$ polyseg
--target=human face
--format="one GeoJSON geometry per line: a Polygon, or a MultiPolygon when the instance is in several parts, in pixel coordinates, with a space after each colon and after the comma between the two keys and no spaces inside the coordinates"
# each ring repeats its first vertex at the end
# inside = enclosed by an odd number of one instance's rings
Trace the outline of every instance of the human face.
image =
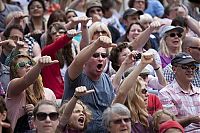
{"type": "MultiPolygon", "coordinates": [[[[51,133],[55,132],[57,126],[59,122],[59,121],[58,117],[57,120],[55,115],[54,118],[56,119],[51,119],[50,116],[47,116],[45,120],[39,120],[39,117],[38,119],[36,114],[36,118],[34,119],[34,123],[36,127],[38,133],[51,133]]],[[[56,114],[57,112],[55,107],[51,105],[48,105],[44,104],[40,106],[39,107],[37,113],[38,114],[39,113],[45,113],[49,114],[52,113],[56,114]]]]}
{"type": "Polygon", "coordinates": [[[92,40],[96,40],[97,39],[101,36],[108,36],[109,38],[109,36],[106,30],[105,30],[101,27],[97,27],[97,28],[94,32],[92,36],[92,40]]]}
{"type": "Polygon", "coordinates": [[[125,21],[126,26],[128,27],[133,23],[135,23],[139,21],[139,15],[137,14],[132,15],[128,16],[126,20],[125,21]]]}
{"type": "Polygon", "coordinates": [[[18,42],[16,41],[24,41],[24,36],[22,32],[20,30],[16,29],[12,29],[8,38],[12,40],[16,43],[18,42]]]}
{"type": "Polygon", "coordinates": [[[81,105],[77,103],[70,118],[70,125],[69,123],[70,128],[77,129],[81,130],[84,129],[85,124],[86,120],[86,117],[85,112],[83,106],[81,106],[81,105]]]}
{"type": "Polygon", "coordinates": [[[119,53],[118,62],[118,63],[120,67],[122,63],[128,55],[130,53],[131,53],[130,49],[128,48],[126,48],[122,50],[123,51],[119,53]]]}
{"type": "Polygon", "coordinates": [[[174,71],[177,79],[182,81],[183,82],[191,82],[193,80],[194,76],[194,71],[195,71],[197,67],[192,63],[187,63],[189,64],[182,64],[182,65],[180,64],[176,65],[174,70],[176,71],[174,71]]]}
{"type": "Polygon", "coordinates": [[[144,11],[145,9],[145,0],[135,0],[134,4],[134,8],[136,8],[138,10],[144,11]]]}
{"type": "Polygon", "coordinates": [[[50,32],[52,39],[54,42],[56,40],[66,33],[66,31],[67,30],[63,29],[56,30],[53,26],[50,32]]]}
{"type": "Polygon", "coordinates": [[[102,18],[103,16],[103,12],[101,8],[99,7],[93,7],[89,9],[89,13],[88,11],[90,17],[94,17],[92,16],[97,15],[102,18]]]}
{"type": "Polygon", "coordinates": [[[69,23],[72,19],[72,18],[76,17],[76,14],[73,12],[68,12],[66,15],[67,20],[69,23]]]}
{"type": "Polygon", "coordinates": [[[198,40],[193,40],[196,42],[191,42],[193,43],[189,46],[188,50],[191,56],[199,63],[200,63],[200,57],[199,59],[200,55],[200,39],[196,39],[198,40]]]}
{"type": "Polygon", "coordinates": [[[181,44],[182,34],[174,30],[171,30],[173,31],[168,31],[170,32],[166,33],[166,39],[165,37],[166,44],[169,50],[171,50],[179,48],[181,44]]]}
{"type": "Polygon", "coordinates": [[[133,24],[130,29],[129,33],[128,33],[127,37],[129,41],[130,42],[134,40],[138,35],[142,33],[142,27],[141,29],[140,25],[136,24],[133,24]]]}
{"type": "Polygon", "coordinates": [[[101,47],[102,48],[97,49],[97,50],[93,55],[85,64],[85,65],[84,69],[87,75],[93,80],[98,80],[103,71],[106,64],[107,56],[103,56],[107,54],[107,53],[106,49],[101,47]],[[98,54],[97,53],[102,53],[97,55],[100,55],[98,56],[94,56],[98,54]]]}
{"type": "Polygon", "coordinates": [[[39,17],[43,16],[44,12],[44,10],[41,3],[37,1],[36,1],[31,4],[33,5],[30,5],[30,7],[29,14],[33,17],[39,17]]]}
{"type": "Polygon", "coordinates": [[[110,132],[111,133],[131,133],[131,120],[130,116],[115,114],[117,113],[113,113],[112,116],[112,120],[110,122],[110,127],[109,125],[108,129],[110,132]]]}
{"type": "Polygon", "coordinates": [[[141,81],[141,91],[142,97],[144,100],[145,105],[147,106],[148,104],[148,97],[149,95],[147,91],[147,83],[145,81],[141,81]]]}
{"type": "Polygon", "coordinates": [[[17,60],[17,62],[15,68],[19,77],[23,77],[32,67],[33,66],[33,62],[28,58],[24,57],[20,58],[17,60]],[[26,65],[23,65],[24,64],[26,65]]]}

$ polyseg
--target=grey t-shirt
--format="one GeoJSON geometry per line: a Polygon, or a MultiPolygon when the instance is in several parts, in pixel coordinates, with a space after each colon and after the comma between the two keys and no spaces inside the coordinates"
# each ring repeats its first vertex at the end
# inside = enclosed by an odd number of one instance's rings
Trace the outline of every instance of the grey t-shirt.
{"type": "Polygon", "coordinates": [[[89,90],[94,88],[95,92],[86,96],[81,97],[80,99],[83,103],[87,105],[92,112],[92,117],[93,119],[89,124],[86,132],[96,133],[105,132],[105,128],[102,125],[102,114],[105,109],[109,106],[110,106],[115,95],[114,92],[111,82],[107,74],[103,73],[101,75],[99,79],[99,80],[94,81],[90,79],[89,78],[87,75],[82,72],[74,81],[71,81],[69,78],[68,71],[66,71],[65,78],[65,89],[64,93],[63,100],[70,99],[73,95],[76,87],[81,86],[87,86],[85,87],[89,90]]]}

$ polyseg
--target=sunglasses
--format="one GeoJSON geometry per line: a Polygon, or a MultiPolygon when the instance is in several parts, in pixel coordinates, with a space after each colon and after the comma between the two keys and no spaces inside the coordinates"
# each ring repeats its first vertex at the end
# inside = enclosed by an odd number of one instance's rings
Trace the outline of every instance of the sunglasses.
{"type": "Polygon", "coordinates": [[[23,68],[27,66],[28,64],[28,66],[32,66],[33,64],[34,63],[30,60],[26,62],[23,62],[25,61],[17,63],[16,66],[17,70],[19,68],[23,68]]]}
{"type": "Polygon", "coordinates": [[[142,89],[141,93],[144,94],[146,94],[148,92],[147,89],[142,89]]]}
{"type": "Polygon", "coordinates": [[[188,69],[191,68],[189,69],[196,70],[197,68],[197,66],[193,65],[181,65],[176,67],[181,67],[183,69],[188,69]]]}
{"type": "Polygon", "coordinates": [[[122,124],[123,122],[126,123],[131,122],[131,118],[122,118],[120,119],[112,120],[111,122],[114,124],[122,124]]]}
{"type": "Polygon", "coordinates": [[[172,37],[178,36],[180,39],[182,36],[182,34],[180,33],[170,33],[169,36],[172,37]]]}
{"type": "Polygon", "coordinates": [[[94,53],[92,57],[97,58],[101,57],[100,56],[100,54],[102,58],[104,58],[108,57],[108,54],[106,53],[94,53]]]}
{"type": "Polygon", "coordinates": [[[58,31],[51,31],[51,35],[56,35],[57,33],[61,34],[65,34],[67,32],[65,30],[61,29],[58,31]]]}
{"type": "Polygon", "coordinates": [[[47,117],[48,115],[51,121],[56,121],[58,119],[59,115],[60,114],[56,112],[52,112],[48,114],[44,112],[40,112],[36,114],[36,116],[39,121],[43,121],[47,119],[47,117]]]}
{"type": "Polygon", "coordinates": [[[200,52],[200,47],[190,47],[190,48],[199,50],[200,52]]]}

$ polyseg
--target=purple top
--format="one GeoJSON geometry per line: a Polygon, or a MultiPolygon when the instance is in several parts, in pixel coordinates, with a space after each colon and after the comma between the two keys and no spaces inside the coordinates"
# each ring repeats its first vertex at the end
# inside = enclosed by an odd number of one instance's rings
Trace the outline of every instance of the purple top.
{"type": "Polygon", "coordinates": [[[168,57],[160,53],[159,53],[162,65],[162,68],[165,68],[167,65],[171,63],[172,58],[170,57],[168,57]]]}
{"type": "Polygon", "coordinates": [[[140,123],[134,123],[132,124],[132,128],[131,133],[153,133],[153,132],[152,117],[150,116],[148,117],[149,127],[146,127],[140,123]]]}

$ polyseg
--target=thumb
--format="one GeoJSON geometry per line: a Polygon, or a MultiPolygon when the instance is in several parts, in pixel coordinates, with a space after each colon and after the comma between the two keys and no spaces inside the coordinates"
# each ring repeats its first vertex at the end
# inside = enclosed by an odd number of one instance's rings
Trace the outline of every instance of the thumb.
{"type": "Polygon", "coordinates": [[[89,94],[94,92],[94,89],[90,90],[87,90],[85,94],[89,94]]]}
{"type": "Polygon", "coordinates": [[[117,44],[111,43],[111,46],[109,47],[117,47],[117,44]]]}
{"type": "Polygon", "coordinates": [[[52,64],[58,63],[60,61],[56,60],[52,60],[51,63],[52,64]]]}

